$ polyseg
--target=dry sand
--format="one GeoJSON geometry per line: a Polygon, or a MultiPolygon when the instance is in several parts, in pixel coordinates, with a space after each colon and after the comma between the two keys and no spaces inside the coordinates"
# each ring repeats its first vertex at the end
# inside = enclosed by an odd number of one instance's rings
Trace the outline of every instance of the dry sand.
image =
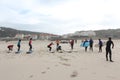
{"type": "MultiPolygon", "coordinates": [[[[69,53],[70,49],[70,45],[68,44],[61,44],[63,51],[64,49],[63,53],[57,53],[59,52],[51,53],[49,52],[47,46],[50,42],[51,41],[33,41],[33,47],[34,52],[31,54],[26,54],[26,50],[27,52],[29,48],[28,43],[28,41],[22,41],[21,46],[21,51],[23,51],[19,54],[15,54],[16,49],[17,51],[16,43],[17,45],[17,41],[7,42],[7,43],[3,41],[0,42],[0,80],[120,80],[120,70],[119,72],[120,64],[120,52],[119,54],[120,48],[120,40],[114,40],[115,47],[114,48],[112,51],[113,53],[112,57],[113,57],[114,62],[105,61],[105,46],[103,47],[103,51],[102,53],[98,53],[98,48],[96,47],[94,47],[94,51],[92,52],[88,50],[88,52],[85,52],[83,47],[80,47],[80,41],[76,42],[78,43],[74,45],[74,49],[73,52],[69,53]],[[12,52],[11,53],[7,53],[8,50],[7,47],[8,44],[14,44],[14,48],[12,52]]],[[[56,46],[56,45],[54,45],[53,48],[54,51],[56,46]]],[[[95,44],[99,42],[97,41],[93,42],[95,43],[95,44]]]]}

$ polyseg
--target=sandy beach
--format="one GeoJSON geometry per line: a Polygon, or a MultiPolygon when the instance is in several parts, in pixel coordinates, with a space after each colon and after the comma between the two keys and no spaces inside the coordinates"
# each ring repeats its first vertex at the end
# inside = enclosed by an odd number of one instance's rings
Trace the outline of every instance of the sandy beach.
{"type": "MultiPolygon", "coordinates": [[[[29,54],[25,54],[27,53],[25,52],[29,50],[28,41],[22,41],[21,44],[21,53],[17,54],[14,53],[17,51],[17,45],[16,47],[17,41],[9,41],[11,42],[0,41],[0,80],[120,80],[120,75],[119,77],[120,71],[119,72],[120,64],[120,52],[119,54],[120,48],[120,40],[113,40],[113,41],[115,45],[114,49],[112,49],[112,57],[114,62],[112,62],[106,61],[105,56],[105,46],[103,46],[103,51],[102,53],[98,53],[98,47],[94,47],[94,48],[93,52],[88,50],[89,51],[85,52],[83,47],[80,47],[80,42],[82,41],[77,41],[79,42],[75,43],[73,51],[71,51],[70,46],[69,44],[60,44],[62,47],[63,53],[59,53],[55,51],[56,49],[56,45],[53,45],[53,49],[52,50],[56,52],[54,53],[50,53],[48,50],[47,45],[51,42],[49,41],[42,41],[36,40],[38,41],[33,41],[33,53],[29,54]],[[7,45],[10,45],[8,44],[13,44],[14,46],[13,51],[10,53],[6,53],[8,52],[7,45]]],[[[93,44],[97,44],[99,40],[95,40],[93,44]]]]}

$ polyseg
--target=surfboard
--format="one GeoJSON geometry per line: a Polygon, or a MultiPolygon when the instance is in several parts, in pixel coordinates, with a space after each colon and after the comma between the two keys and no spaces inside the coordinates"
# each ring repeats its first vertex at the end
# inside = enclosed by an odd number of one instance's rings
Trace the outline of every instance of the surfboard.
{"type": "Polygon", "coordinates": [[[90,45],[89,41],[87,42],[83,43],[85,42],[83,42],[79,45],[83,47],[88,47],[90,45]],[[83,46],[83,44],[84,44],[84,45],[83,46]]]}
{"type": "Polygon", "coordinates": [[[14,53],[18,54],[16,53],[21,53],[21,51],[17,51],[14,53]]]}
{"type": "Polygon", "coordinates": [[[34,51],[29,51],[25,53],[30,54],[34,51]]]}

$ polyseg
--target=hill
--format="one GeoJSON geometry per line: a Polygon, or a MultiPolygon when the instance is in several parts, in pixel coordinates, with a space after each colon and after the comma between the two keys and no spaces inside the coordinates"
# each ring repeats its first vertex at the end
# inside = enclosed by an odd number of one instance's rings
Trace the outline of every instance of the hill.
{"type": "MultiPolygon", "coordinates": [[[[95,30],[81,31],[77,31],[74,33],[73,33],[71,37],[76,39],[87,38],[91,37],[96,39],[101,38],[105,38],[112,37],[114,39],[120,39],[120,35],[119,37],[120,33],[120,29],[108,29],[104,30],[95,30]]],[[[72,34],[68,35],[69,36],[72,34]]]]}
{"type": "Polygon", "coordinates": [[[0,27],[0,37],[15,37],[16,34],[26,34],[24,35],[29,34],[34,34],[38,35],[42,34],[47,35],[55,35],[53,34],[48,33],[34,32],[30,31],[18,30],[10,28],[4,27],[0,27]]]}
{"type": "Polygon", "coordinates": [[[102,38],[111,37],[115,39],[120,39],[120,29],[110,29],[106,30],[99,30],[93,31],[96,33],[96,37],[102,38]]]}
{"type": "MultiPolygon", "coordinates": [[[[4,27],[0,27],[0,37],[4,38],[5,37],[15,37],[16,34],[26,34],[24,35],[30,34],[34,34],[38,35],[42,34],[46,36],[47,35],[51,35],[55,36],[55,34],[45,33],[38,32],[26,31],[22,30],[18,30],[11,28],[4,27]]],[[[107,30],[96,30],[94,31],[96,34],[95,38],[104,38],[111,37],[116,39],[120,39],[120,35],[119,37],[120,33],[120,29],[109,29],[107,30]]],[[[83,32],[81,31],[76,31],[79,32],[83,32]]]]}

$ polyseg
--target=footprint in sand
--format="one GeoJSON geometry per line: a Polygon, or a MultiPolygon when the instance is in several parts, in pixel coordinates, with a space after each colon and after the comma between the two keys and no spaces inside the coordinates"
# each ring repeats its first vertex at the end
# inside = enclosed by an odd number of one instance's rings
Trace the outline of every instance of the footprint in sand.
{"type": "Polygon", "coordinates": [[[71,66],[71,64],[59,62],[61,64],[67,66],[71,66]]]}
{"type": "Polygon", "coordinates": [[[29,78],[33,78],[33,75],[30,75],[29,78]]]}
{"type": "Polygon", "coordinates": [[[47,67],[47,71],[48,70],[51,68],[47,67]]]}
{"type": "Polygon", "coordinates": [[[73,79],[73,77],[77,77],[78,73],[79,72],[75,71],[70,75],[73,79]]]}
{"type": "Polygon", "coordinates": [[[47,73],[45,72],[47,71],[44,71],[40,73],[44,74],[47,73]]]}

